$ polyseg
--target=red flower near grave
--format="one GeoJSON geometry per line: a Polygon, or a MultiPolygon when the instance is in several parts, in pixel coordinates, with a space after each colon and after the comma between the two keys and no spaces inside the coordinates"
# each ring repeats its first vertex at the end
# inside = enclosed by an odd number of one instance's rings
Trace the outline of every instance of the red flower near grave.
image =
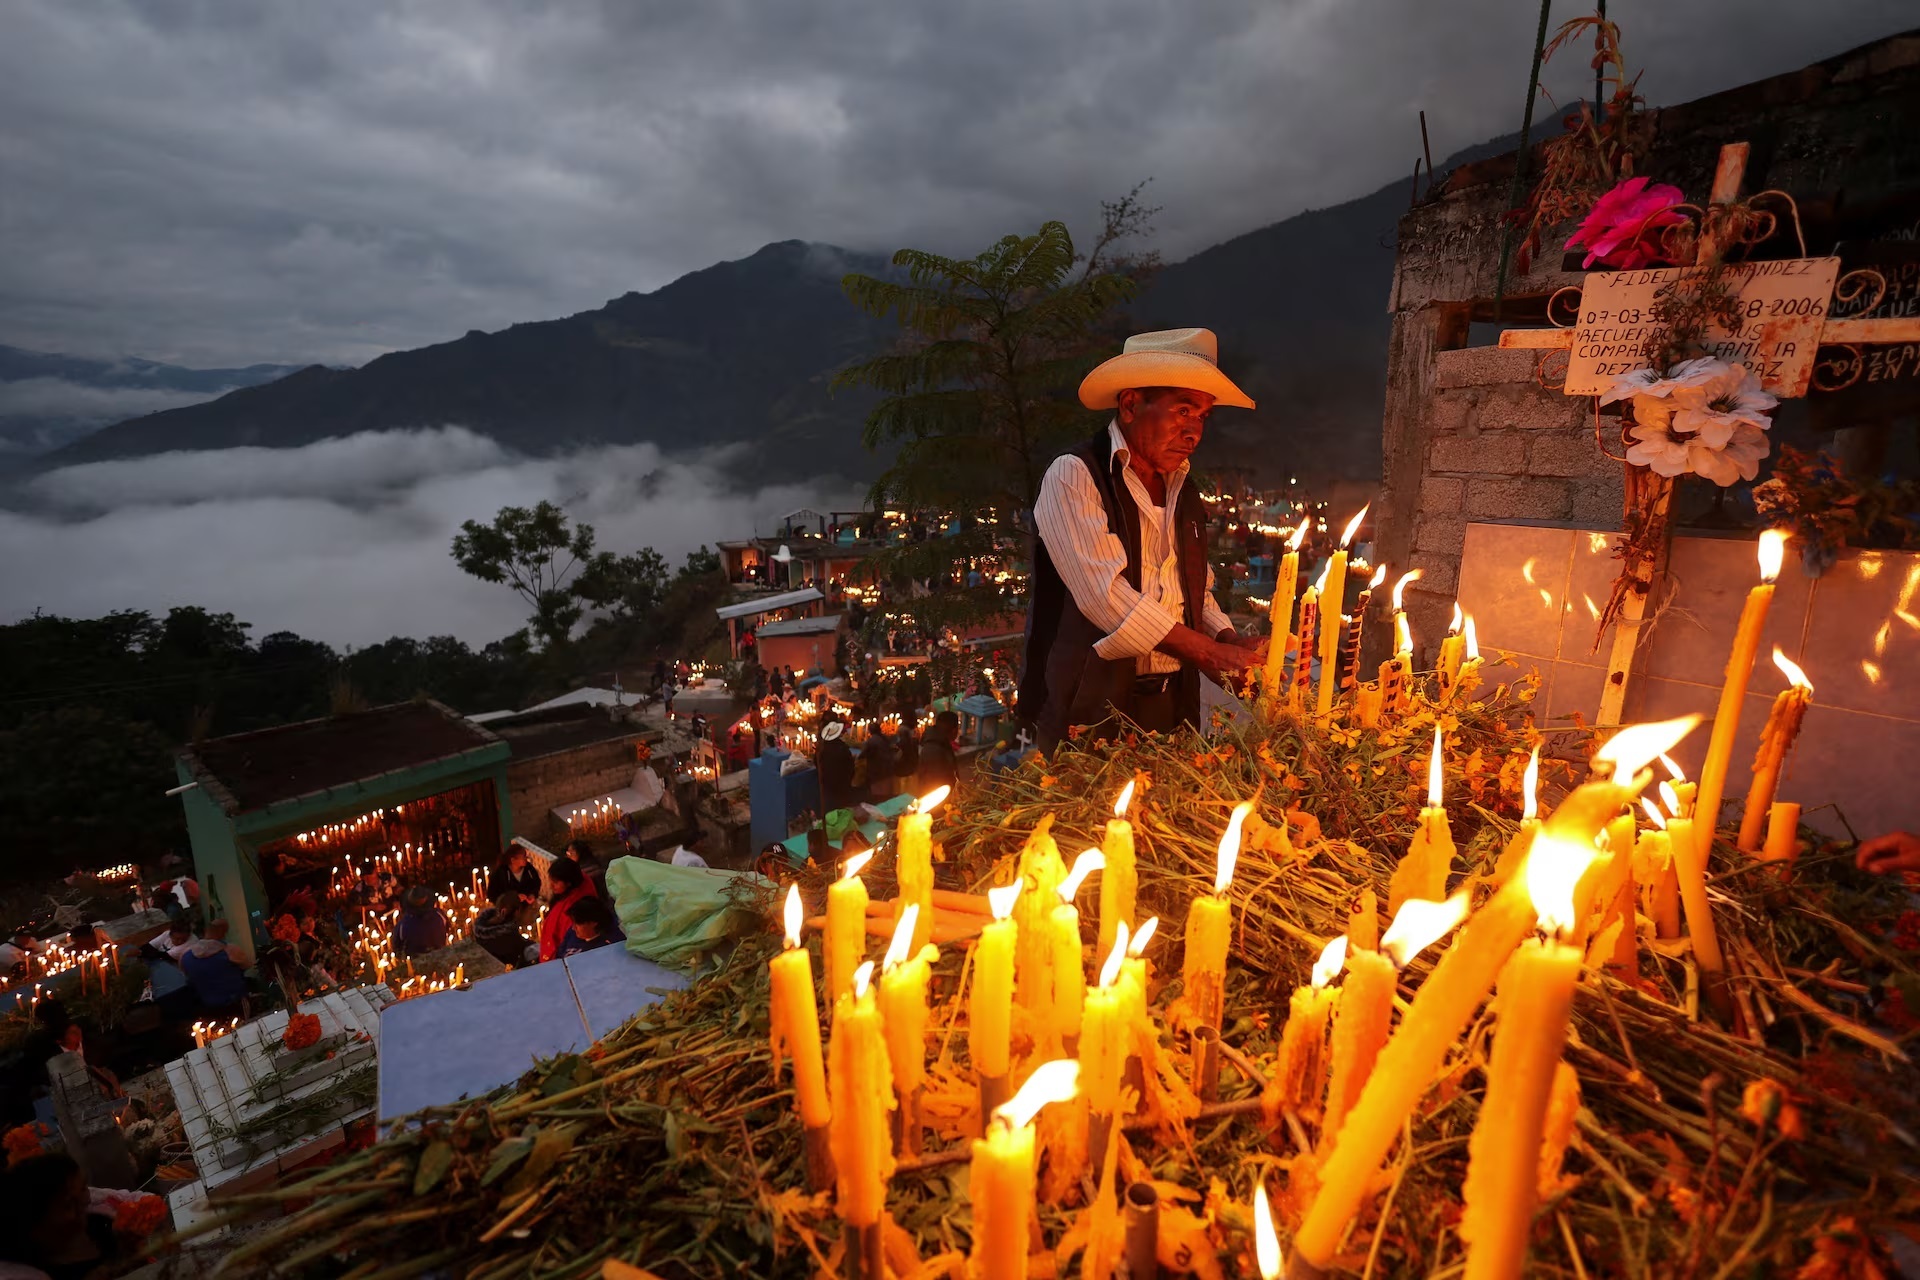
{"type": "Polygon", "coordinates": [[[131,1241],[142,1242],[164,1226],[169,1218],[165,1200],[156,1195],[145,1195],[122,1202],[115,1212],[112,1225],[115,1233],[131,1241]]]}
{"type": "Polygon", "coordinates": [[[1596,264],[1623,269],[1633,269],[1666,262],[1659,248],[1660,232],[1667,227],[1684,224],[1687,217],[1676,208],[1685,198],[1680,189],[1668,184],[1649,185],[1649,177],[1639,176],[1622,182],[1599,199],[1565,247],[1589,250],[1582,266],[1591,270],[1596,264]]]}
{"type": "Polygon", "coordinates": [[[290,944],[298,944],[300,932],[296,918],[290,914],[282,914],[274,920],[270,930],[272,937],[277,941],[290,944]]]}
{"type": "Polygon", "coordinates": [[[282,1041],[284,1047],[290,1051],[297,1051],[311,1046],[319,1041],[321,1033],[321,1023],[317,1015],[297,1012],[291,1014],[282,1041]]]}
{"type": "Polygon", "coordinates": [[[3,1137],[7,1165],[11,1165],[45,1153],[43,1138],[47,1135],[44,1127],[38,1123],[30,1122],[8,1130],[3,1137]]]}

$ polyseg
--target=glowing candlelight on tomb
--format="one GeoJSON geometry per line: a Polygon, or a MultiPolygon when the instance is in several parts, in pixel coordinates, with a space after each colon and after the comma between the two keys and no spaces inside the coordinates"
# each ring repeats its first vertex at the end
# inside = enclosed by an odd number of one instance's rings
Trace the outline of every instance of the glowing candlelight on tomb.
{"type": "Polygon", "coordinates": [[[1563,841],[1549,833],[1538,840],[1526,866],[1526,883],[1543,937],[1526,940],[1515,952],[1500,977],[1499,1018],[1487,1069],[1487,1089],[1469,1147],[1469,1166],[1463,1189],[1465,1208],[1459,1230],[1468,1247],[1466,1274],[1472,1280],[1511,1280],[1523,1274],[1538,1195],[1538,1176],[1547,1108],[1564,1048],[1572,1001],[1583,958],[1581,949],[1564,941],[1577,927],[1574,888],[1596,855],[1593,846],[1563,841]]]}
{"type": "Polygon", "coordinates": [[[1441,726],[1436,722],[1429,762],[1427,803],[1419,815],[1419,823],[1408,850],[1393,874],[1389,888],[1389,911],[1397,913],[1403,903],[1411,899],[1440,900],[1446,896],[1447,880],[1456,852],[1443,799],[1444,746],[1441,726]]]}
{"type": "Polygon", "coordinates": [[[1458,679],[1461,667],[1465,659],[1464,614],[1457,600],[1453,606],[1453,612],[1447,635],[1443,638],[1436,663],[1443,693],[1450,692],[1458,679]]]}
{"type": "MultiPolygon", "coordinates": [[[[1097,1129],[1109,1130],[1113,1117],[1117,1114],[1131,1028],[1127,1018],[1127,989],[1120,980],[1127,954],[1128,930],[1123,922],[1099,975],[1097,986],[1086,994],[1084,1017],[1078,1052],[1083,1093],[1097,1129]]],[[[1091,1153],[1094,1164],[1099,1164],[1104,1155],[1104,1146],[1091,1153]]]]}
{"type": "Polygon", "coordinates": [[[1017,870],[1024,890],[1015,903],[1014,916],[1017,926],[1016,996],[1021,1004],[1034,1012],[1037,1021],[1044,1024],[1052,996],[1052,958],[1047,923],[1059,883],[1067,872],[1050,832],[1051,818],[1047,816],[1029,837],[1019,857],[1017,870]]]}
{"type": "Polygon", "coordinates": [[[900,919],[906,905],[917,904],[921,908],[913,944],[916,952],[930,941],[933,918],[933,882],[931,832],[931,812],[948,797],[950,787],[941,786],[921,797],[911,809],[900,816],[897,826],[898,851],[897,862],[898,893],[895,920],[900,919]]]}
{"type": "Polygon", "coordinates": [[[1057,888],[1060,901],[1050,912],[1048,922],[1053,988],[1050,1004],[1051,1022],[1046,1029],[1063,1047],[1071,1049],[1080,1033],[1085,995],[1085,985],[1078,911],[1074,901],[1087,876],[1104,865],[1104,857],[1100,850],[1088,848],[1077,856],[1069,873],[1057,888]]]}
{"type": "Polygon", "coordinates": [[[1005,1080],[1010,1070],[1010,1035],[1017,925],[1010,917],[1023,886],[1019,882],[986,891],[994,920],[983,928],[975,949],[969,1009],[969,1051],[974,1070],[982,1080],[1005,1080]]]}
{"type": "Polygon", "coordinates": [[[917,1154],[921,1147],[918,1095],[925,1081],[926,1029],[929,1015],[928,994],[931,964],[938,959],[938,949],[930,945],[912,952],[912,938],[917,935],[918,904],[908,904],[900,919],[883,962],[878,1001],[896,1095],[903,1118],[899,1128],[899,1151],[917,1154]]]}
{"type": "Polygon", "coordinates": [[[1476,623],[1472,614],[1463,612],[1461,638],[1464,657],[1454,682],[1454,688],[1460,693],[1469,694],[1479,686],[1483,664],[1478,644],[1476,623]]]}
{"type": "Polygon", "coordinates": [[[837,1003],[830,1042],[832,1090],[831,1136],[837,1181],[837,1208],[841,1218],[856,1229],[877,1225],[884,1210],[886,1185],[893,1168],[887,1112],[893,1103],[893,1081],[879,1012],[870,982],[874,966],[870,960],[855,970],[852,990],[837,1003]]]}
{"type": "Polygon", "coordinates": [[[1377,567],[1357,598],[1345,641],[1346,654],[1340,687],[1344,689],[1353,684],[1357,687],[1364,625],[1372,594],[1383,583],[1387,567],[1383,564],[1377,567]]]}
{"type": "Polygon", "coordinates": [[[860,872],[873,856],[870,850],[848,858],[841,877],[828,888],[825,951],[828,1002],[831,1009],[841,996],[851,992],[853,970],[865,959],[866,939],[866,914],[869,896],[860,872]]]}
{"type": "Polygon", "coordinates": [[[1321,1091],[1326,1079],[1326,1039],[1328,1020],[1339,999],[1339,991],[1328,985],[1341,970],[1349,948],[1345,935],[1338,935],[1326,944],[1312,969],[1309,984],[1296,988],[1290,997],[1289,1010],[1279,1043],[1271,1087],[1280,1108],[1315,1118],[1320,1114],[1321,1091]]]}
{"type": "MultiPolygon", "coordinates": [[[[1698,785],[1689,781],[1680,765],[1670,754],[1662,753],[1659,759],[1672,776],[1671,787],[1676,798],[1670,805],[1671,812],[1676,816],[1691,818],[1698,785]]],[[[1663,789],[1670,784],[1662,783],[1663,789]]]]}
{"type": "Polygon", "coordinates": [[[786,899],[784,911],[786,949],[768,963],[771,979],[770,1012],[771,1049],[774,1075],[777,1080],[784,1052],[792,1053],[797,1107],[805,1128],[816,1130],[828,1123],[830,1107],[822,1061],[818,1009],[814,988],[810,953],[799,944],[804,912],[797,885],[791,885],[786,899]]]}
{"type": "Polygon", "coordinates": [[[1106,824],[1102,848],[1104,859],[1099,892],[1099,927],[1095,955],[1104,954],[1111,949],[1118,926],[1134,919],[1137,890],[1137,868],[1132,824],[1126,816],[1136,788],[1136,780],[1129,780],[1114,804],[1114,816],[1106,824]]]}
{"type": "Polygon", "coordinates": [[[970,1275],[997,1280],[1026,1280],[1029,1274],[1028,1259],[1032,1207],[1035,1202],[1035,1136],[1032,1122],[1044,1105],[1069,1100],[1076,1094],[1079,1066],[1077,1061],[1053,1060],[1038,1068],[1013,1098],[993,1112],[984,1137],[973,1142],[969,1186],[973,1218],[973,1247],[969,1259],[970,1275]]]}
{"type": "Polygon", "coordinates": [[[1256,1263],[1262,1280],[1279,1280],[1283,1269],[1282,1255],[1269,1203],[1262,1179],[1256,1183],[1253,1206],[1256,1263]]]}
{"type": "MultiPolygon", "coordinates": [[[[1703,869],[1710,854],[1742,706],[1783,559],[1786,534],[1779,530],[1765,530],[1757,540],[1761,583],[1750,590],[1744,605],[1724,675],[1724,680],[1698,785],[1693,836],[1698,845],[1697,862],[1703,869]]],[[[1683,857],[1676,840],[1675,854],[1684,867],[1696,859],[1689,855],[1683,857]]]]}
{"type": "Polygon", "coordinates": [[[1427,914],[1424,909],[1435,905],[1415,900],[1405,905],[1389,930],[1393,950],[1348,947],[1344,958],[1347,971],[1333,1018],[1325,1108],[1321,1125],[1321,1154],[1331,1150],[1353,1105],[1371,1073],[1389,1031],[1398,967],[1420,948],[1444,935],[1465,914],[1466,900],[1462,894],[1451,904],[1442,904],[1442,914],[1427,914]],[[1423,941],[1412,936],[1416,929],[1427,934],[1423,941]]]}
{"type": "Polygon", "coordinates": [[[1184,992],[1187,1003],[1202,1024],[1217,1027],[1224,1010],[1224,988],[1227,955],[1231,942],[1231,909],[1226,894],[1231,883],[1241,843],[1242,825],[1254,806],[1249,801],[1235,806],[1218,846],[1214,895],[1195,898],[1190,906],[1186,931],[1186,950],[1184,966],[1184,992]]]}
{"type": "Polygon", "coordinates": [[[1155,1032],[1147,1017],[1146,995],[1149,978],[1145,949],[1157,930],[1158,916],[1148,918],[1131,936],[1126,947],[1127,956],[1121,967],[1120,983],[1123,990],[1124,1012],[1130,1026],[1139,1034],[1152,1036],[1155,1032]]]}
{"type": "Polygon", "coordinates": [[[1753,774],[1737,842],[1741,850],[1751,853],[1762,852],[1765,826],[1775,797],[1786,756],[1796,740],[1812,697],[1813,688],[1804,671],[1776,646],[1773,651],[1773,662],[1789,680],[1788,688],[1775,697],[1756,753],[1753,774]]]}
{"type": "Polygon", "coordinates": [[[1289,707],[1296,715],[1304,712],[1312,680],[1313,654],[1322,588],[1326,580],[1327,569],[1323,566],[1321,575],[1302,597],[1300,606],[1299,641],[1289,691],[1289,707]]]}
{"type": "Polygon", "coordinates": [[[1330,559],[1319,594],[1320,609],[1323,616],[1320,626],[1320,652],[1321,674],[1315,713],[1325,717],[1329,712],[1337,678],[1342,630],[1340,620],[1343,612],[1349,545],[1370,508],[1364,505],[1343,530],[1338,548],[1330,559]]]}
{"type": "MultiPolygon", "coordinates": [[[[1311,516],[1304,518],[1291,537],[1278,569],[1275,589],[1270,606],[1270,638],[1261,687],[1261,707],[1269,716],[1277,709],[1279,692],[1283,684],[1284,661],[1290,638],[1300,559],[1299,549],[1311,522],[1311,516]]],[[[1304,647],[1307,641],[1303,627],[1301,643],[1304,647]]]]}

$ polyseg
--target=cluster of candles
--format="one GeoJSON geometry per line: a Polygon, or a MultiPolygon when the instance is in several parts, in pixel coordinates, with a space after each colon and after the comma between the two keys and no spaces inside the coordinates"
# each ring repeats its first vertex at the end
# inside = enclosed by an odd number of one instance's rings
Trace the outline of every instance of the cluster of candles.
{"type": "Polygon", "coordinates": [[[611,836],[616,823],[624,816],[624,812],[619,805],[609,798],[602,798],[569,810],[567,817],[569,835],[574,837],[597,836],[611,836]]]}
{"type": "Polygon", "coordinates": [[[120,970],[119,947],[109,943],[91,951],[73,947],[67,940],[54,940],[42,944],[39,950],[26,954],[24,972],[17,984],[0,975],[0,992],[32,980],[35,985],[34,1004],[38,1000],[43,982],[57,980],[72,972],[78,977],[80,991],[84,994],[92,983],[104,993],[111,976],[117,976],[120,970]]]}
{"type": "Polygon", "coordinates": [[[410,842],[391,845],[388,850],[365,859],[365,867],[357,867],[351,854],[330,868],[328,890],[330,895],[350,895],[357,888],[359,876],[365,871],[376,871],[385,876],[396,877],[430,868],[450,854],[428,842],[417,845],[410,842]]]}
{"type": "Polygon", "coordinates": [[[452,972],[443,974],[419,975],[402,980],[398,985],[393,987],[396,1002],[448,990],[457,989],[465,984],[464,963],[459,963],[452,972]]]}
{"type": "Polygon", "coordinates": [[[209,1021],[195,1021],[191,1027],[197,1049],[204,1049],[209,1044],[238,1030],[243,1020],[237,1017],[229,1020],[209,1021]]]}
{"type": "Polygon", "coordinates": [[[98,879],[110,881],[134,879],[140,871],[136,865],[129,863],[121,863],[93,873],[98,879]]]}
{"type": "MultiPolygon", "coordinates": [[[[354,839],[365,835],[379,824],[380,820],[378,813],[366,813],[346,822],[330,824],[294,836],[296,843],[303,846],[329,845],[354,839]]],[[[394,812],[400,813],[405,806],[395,806],[394,812]]]]}
{"type": "MultiPolygon", "coordinates": [[[[407,982],[416,978],[411,959],[397,956],[392,947],[392,930],[400,914],[396,909],[374,917],[363,918],[346,940],[350,956],[354,963],[370,971],[376,983],[387,984],[389,974],[405,969],[407,977],[394,991],[402,997],[429,993],[425,986],[406,991],[407,982]]],[[[448,917],[450,938],[470,935],[474,921],[487,904],[482,873],[475,868],[466,882],[451,883],[435,896],[436,905],[448,917]]],[[[459,978],[449,985],[457,986],[465,978],[462,968],[459,978]]],[[[444,984],[432,990],[447,989],[444,984]]],[[[434,975],[435,980],[446,975],[434,975]]]]}

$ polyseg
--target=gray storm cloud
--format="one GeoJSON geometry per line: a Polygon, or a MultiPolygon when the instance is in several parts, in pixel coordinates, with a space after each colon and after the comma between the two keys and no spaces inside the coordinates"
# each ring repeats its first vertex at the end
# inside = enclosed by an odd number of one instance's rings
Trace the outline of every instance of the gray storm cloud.
{"type": "MultiPolygon", "coordinates": [[[[364,0],[155,3],[150,0],[9,0],[0,48],[0,155],[6,156],[7,198],[0,201],[0,341],[37,349],[232,364],[261,360],[359,363],[380,352],[572,312],[789,237],[885,252],[906,244],[960,252],[1055,216],[1086,229],[1099,204],[1152,174],[1164,252],[1175,258],[1277,219],[1405,179],[1420,148],[1416,112],[1427,108],[1436,156],[1517,127],[1537,9],[1508,0],[1069,0],[899,4],[889,0],[739,0],[677,5],[489,0],[439,5],[364,0]]],[[[1645,94],[1673,103],[1804,65],[1911,24],[1912,0],[1613,0],[1645,94]]],[[[1547,84],[1562,102],[1591,91],[1582,48],[1551,64],[1547,84]]]]}
{"type": "Polygon", "coordinates": [[[522,459],[461,428],[431,431],[368,433],[289,450],[235,449],[81,465],[49,472],[33,482],[34,510],[0,511],[0,615],[8,622],[39,609],[77,617],[190,603],[229,612],[255,624],[255,636],[283,628],[338,645],[365,645],[397,635],[453,634],[480,644],[522,626],[525,612],[507,589],[466,578],[451,561],[448,544],[463,519],[489,519],[499,507],[553,500],[596,528],[601,548],[622,552],[652,545],[676,564],[697,545],[774,528],[779,517],[799,507],[846,506],[856,489],[824,483],[736,491],[724,478],[725,457],[665,458],[651,445],[592,449],[555,458],[522,459]]]}

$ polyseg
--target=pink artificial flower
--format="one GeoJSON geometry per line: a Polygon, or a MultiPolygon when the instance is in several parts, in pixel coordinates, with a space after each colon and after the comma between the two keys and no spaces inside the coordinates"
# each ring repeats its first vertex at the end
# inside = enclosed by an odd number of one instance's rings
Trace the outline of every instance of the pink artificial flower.
{"type": "Polygon", "coordinates": [[[1622,269],[1633,269],[1665,261],[1658,253],[1659,230],[1684,223],[1687,217],[1675,207],[1685,199],[1681,189],[1668,184],[1650,185],[1645,175],[1623,181],[1599,199],[1565,247],[1589,250],[1583,264],[1588,270],[1599,264],[1622,269]]]}

